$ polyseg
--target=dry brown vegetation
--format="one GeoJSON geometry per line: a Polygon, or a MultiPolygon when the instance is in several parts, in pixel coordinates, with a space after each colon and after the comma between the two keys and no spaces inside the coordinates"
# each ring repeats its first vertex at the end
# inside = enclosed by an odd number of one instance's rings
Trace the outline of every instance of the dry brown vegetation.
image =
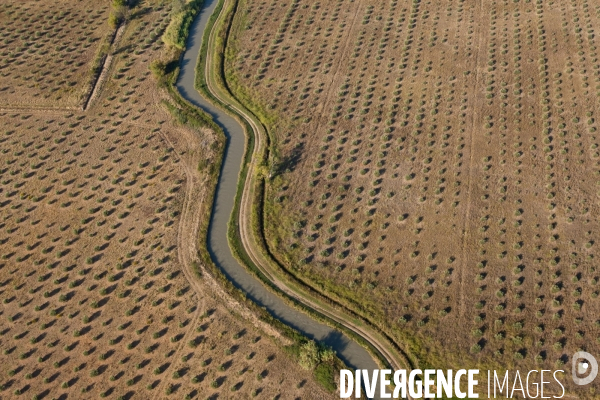
{"type": "MultiPolygon", "coordinates": [[[[217,155],[210,147],[217,140],[212,130],[183,127],[174,122],[160,100],[171,101],[164,90],[159,91],[148,67],[152,60],[162,57],[164,50],[159,38],[169,21],[169,8],[162,2],[139,2],[137,15],[128,24],[102,92],[87,112],[25,110],[0,113],[0,298],[2,302],[0,332],[0,396],[34,398],[174,398],[325,398],[329,395],[281,348],[286,339],[266,335],[262,325],[250,322],[226,305],[234,302],[205,278],[190,283],[183,272],[181,241],[181,220],[186,192],[190,190],[195,205],[208,200],[207,177],[197,170],[198,160],[213,160],[217,155]]],[[[4,22],[7,17],[27,32],[35,32],[38,22],[58,18],[63,2],[12,2],[3,5],[3,31],[12,30],[4,22]]],[[[94,27],[106,28],[106,10],[83,12],[85,2],[74,2],[77,7],[66,15],[73,29],[65,36],[79,44],[91,36],[77,16],[94,19],[94,27]]],[[[11,80],[8,99],[29,100],[28,96],[60,96],[48,87],[30,87],[26,80],[11,80]]],[[[12,62],[14,43],[9,38],[0,62],[4,79],[11,79],[22,71],[12,62]]],[[[84,75],[52,66],[59,75],[54,87],[62,87],[61,80],[75,82],[74,87],[83,87],[84,75]]],[[[41,54],[48,65],[65,60],[61,52],[41,54]]]]}
{"type": "Polygon", "coordinates": [[[596,262],[598,234],[598,178],[600,171],[597,128],[600,69],[597,46],[600,8],[590,0],[532,1],[528,0],[494,1],[364,1],[240,0],[229,45],[227,77],[234,91],[268,126],[273,142],[266,202],[265,232],[271,249],[292,274],[371,319],[420,360],[438,368],[476,363],[526,369],[563,367],[577,348],[599,354],[600,329],[596,262]]]}

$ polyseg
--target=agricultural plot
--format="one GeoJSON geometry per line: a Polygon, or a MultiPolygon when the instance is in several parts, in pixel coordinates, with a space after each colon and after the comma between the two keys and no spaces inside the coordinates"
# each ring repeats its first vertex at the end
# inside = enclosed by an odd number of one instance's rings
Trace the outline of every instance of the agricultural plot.
{"type": "MultiPolygon", "coordinates": [[[[210,146],[217,140],[211,130],[192,130],[174,123],[161,101],[169,99],[149,73],[149,64],[164,52],[159,36],[169,22],[169,8],[158,3],[144,3],[142,12],[129,22],[104,90],[87,112],[55,113],[43,110],[0,112],[0,298],[2,302],[0,332],[0,398],[195,398],[209,399],[266,397],[279,399],[281,387],[295,399],[309,393],[326,398],[330,395],[291,357],[282,351],[281,342],[238,315],[206,280],[188,281],[183,271],[179,241],[186,190],[191,190],[195,202],[207,201],[206,176],[197,171],[198,159],[209,160],[216,155],[210,146]]],[[[35,4],[43,13],[42,3],[35,4]]]]}
{"type": "Polygon", "coordinates": [[[7,1],[0,5],[0,107],[31,107],[76,108],[81,107],[91,88],[96,70],[101,67],[102,55],[102,48],[106,46],[109,37],[115,30],[108,25],[109,6],[108,2],[80,1],[76,2],[56,1],[45,2],[42,8],[38,1],[7,1]]]}
{"type": "Polygon", "coordinates": [[[265,234],[271,250],[291,273],[369,318],[397,339],[398,343],[428,365],[466,368],[465,360],[472,364],[533,369],[561,367],[578,348],[599,354],[600,329],[596,262],[598,234],[598,178],[600,171],[597,128],[600,69],[597,46],[600,6],[587,0],[559,1],[326,1],[242,0],[235,16],[227,60],[227,77],[235,93],[266,122],[274,142],[265,202],[265,234]]]}

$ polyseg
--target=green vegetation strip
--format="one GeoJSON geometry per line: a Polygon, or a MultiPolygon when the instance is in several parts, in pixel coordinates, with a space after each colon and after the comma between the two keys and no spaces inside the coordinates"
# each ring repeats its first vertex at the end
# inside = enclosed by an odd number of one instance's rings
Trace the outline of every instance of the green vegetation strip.
{"type": "Polygon", "coordinates": [[[192,22],[202,7],[204,0],[193,0],[186,4],[183,0],[173,0],[172,16],[171,20],[162,37],[162,40],[169,46],[177,49],[181,51],[185,50],[186,42],[192,22]]]}

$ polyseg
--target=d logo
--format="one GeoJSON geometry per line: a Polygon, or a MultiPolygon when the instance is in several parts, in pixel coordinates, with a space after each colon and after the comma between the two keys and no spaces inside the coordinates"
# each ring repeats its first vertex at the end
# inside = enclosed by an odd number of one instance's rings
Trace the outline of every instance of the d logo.
{"type": "Polygon", "coordinates": [[[576,385],[586,385],[592,382],[596,377],[598,373],[598,364],[595,358],[590,354],[586,352],[581,351],[574,354],[572,358],[572,376],[573,380],[576,385]],[[589,370],[589,374],[585,377],[580,379],[579,375],[585,375],[589,370]]]}

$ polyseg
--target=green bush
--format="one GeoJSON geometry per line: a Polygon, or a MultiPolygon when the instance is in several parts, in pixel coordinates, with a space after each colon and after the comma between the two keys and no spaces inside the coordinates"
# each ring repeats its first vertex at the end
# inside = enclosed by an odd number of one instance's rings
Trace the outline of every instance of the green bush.
{"type": "Polygon", "coordinates": [[[209,116],[198,112],[196,110],[179,107],[166,100],[162,100],[161,103],[167,110],[179,123],[183,125],[187,125],[196,128],[200,128],[210,126],[211,121],[209,116]]]}
{"type": "Polygon", "coordinates": [[[334,369],[332,365],[328,364],[319,364],[315,370],[315,378],[323,387],[332,392],[334,392],[336,389],[334,374],[334,369]]]}
{"type": "Polygon", "coordinates": [[[166,69],[167,67],[164,61],[160,60],[155,60],[150,64],[149,68],[161,87],[165,85],[167,83],[166,76],[166,69]]]}
{"type": "Polygon", "coordinates": [[[321,360],[320,353],[316,343],[312,340],[305,343],[300,347],[299,362],[301,367],[307,370],[314,370],[317,365],[321,360]]]}
{"type": "Polygon", "coordinates": [[[121,22],[127,18],[128,14],[128,9],[126,0],[112,0],[112,8],[110,13],[108,23],[111,28],[116,28],[121,22]]]}
{"type": "Polygon", "coordinates": [[[171,20],[162,37],[163,42],[167,45],[182,51],[185,50],[185,44],[189,32],[189,28],[195,16],[200,9],[203,2],[203,0],[193,0],[188,5],[178,2],[179,6],[173,8],[174,11],[171,20]]]}
{"type": "Polygon", "coordinates": [[[109,15],[108,23],[110,27],[114,29],[119,25],[120,21],[119,17],[114,13],[112,11],[109,15]]]}

